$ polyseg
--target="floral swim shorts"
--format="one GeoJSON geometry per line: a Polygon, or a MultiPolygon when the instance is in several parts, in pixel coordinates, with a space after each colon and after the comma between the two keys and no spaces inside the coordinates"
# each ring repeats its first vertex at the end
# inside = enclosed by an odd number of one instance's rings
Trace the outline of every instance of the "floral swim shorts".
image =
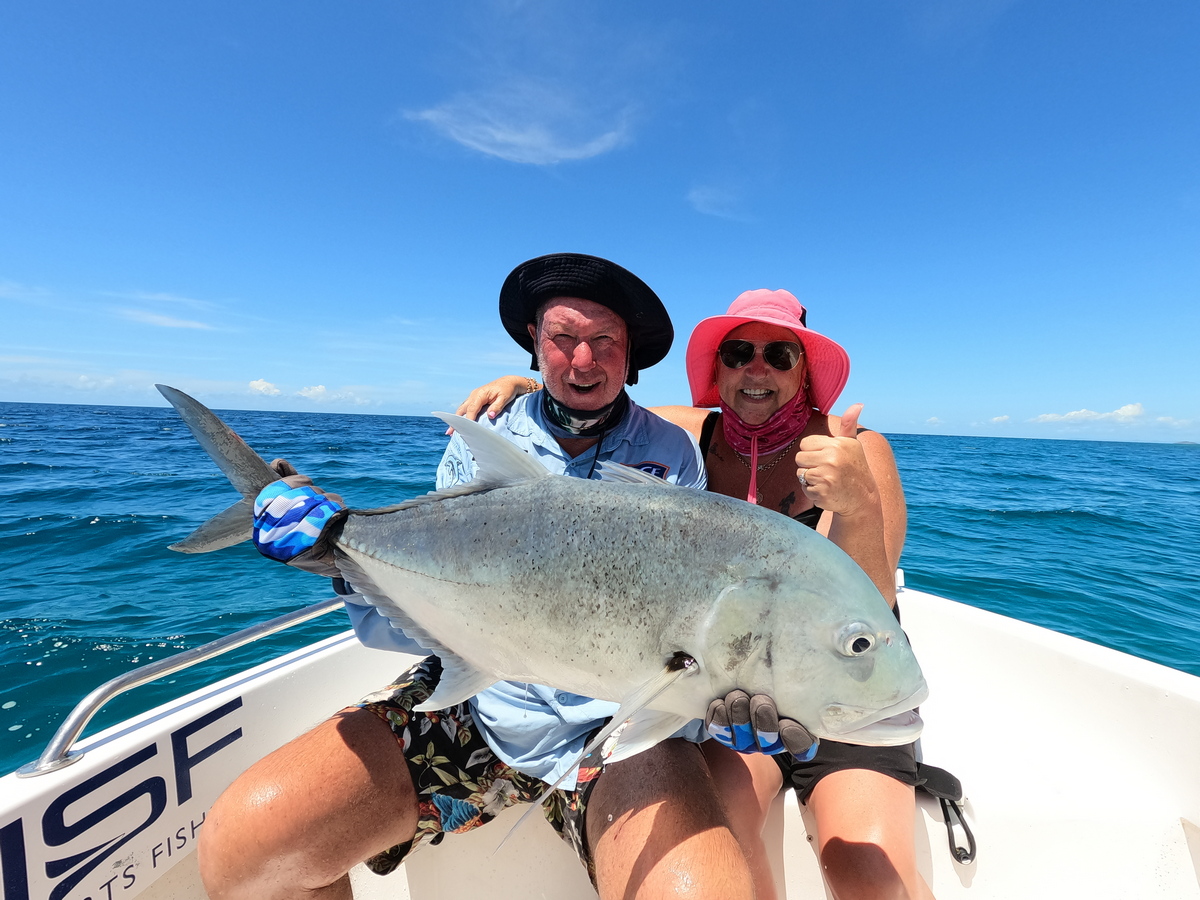
{"type": "MultiPolygon", "coordinates": [[[[440,843],[446,833],[463,833],[487,823],[509,806],[535,801],[547,785],[538,778],[517,771],[497,757],[474,726],[472,712],[466,702],[439,711],[413,712],[413,707],[427,700],[436,686],[443,670],[439,658],[430,656],[403,674],[395,683],[364,698],[358,705],[387,722],[403,751],[417,795],[419,811],[416,834],[412,841],[392,847],[366,861],[368,868],[383,876],[397,869],[407,854],[424,845],[440,843]]],[[[573,791],[555,790],[542,802],[545,817],[572,848],[593,878],[594,873],[586,841],[585,814],[588,797],[603,769],[600,760],[588,757],[579,768],[578,787],[573,791]]]]}

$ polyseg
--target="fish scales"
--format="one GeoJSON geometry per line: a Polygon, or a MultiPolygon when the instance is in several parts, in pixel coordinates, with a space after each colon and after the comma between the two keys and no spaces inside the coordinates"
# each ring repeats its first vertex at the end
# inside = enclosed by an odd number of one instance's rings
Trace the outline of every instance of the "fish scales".
{"type": "MultiPolygon", "coordinates": [[[[564,478],[546,478],[531,483],[452,498],[380,516],[350,516],[339,542],[386,592],[379,606],[400,608],[477,669],[495,672],[500,679],[537,681],[589,696],[618,701],[655,674],[676,651],[700,660],[702,678],[683,680],[653,706],[683,714],[701,714],[708,700],[735,687],[787,697],[795,688],[777,683],[774,644],[788,642],[787,658],[803,665],[784,674],[789,681],[850,680],[860,689],[871,677],[875,659],[849,659],[813,646],[812,631],[833,633],[853,621],[874,619],[873,631],[896,631],[895,620],[869,579],[833,545],[788,518],[727,497],[675,487],[600,483],[564,478]],[[727,615],[721,604],[748,582],[750,598],[727,615]],[[853,616],[843,609],[846,594],[857,595],[861,609],[853,616]]],[[[883,686],[876,704],[882,708],[901,700],[915,685],[883,686]]]]}

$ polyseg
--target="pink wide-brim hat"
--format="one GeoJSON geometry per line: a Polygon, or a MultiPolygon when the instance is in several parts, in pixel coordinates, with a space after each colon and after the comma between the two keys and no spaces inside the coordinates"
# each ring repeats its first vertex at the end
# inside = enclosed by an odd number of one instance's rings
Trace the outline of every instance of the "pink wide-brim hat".
{"type": "Polygon", "coordinates": [[[693,405],[699,407],[715,407],[721,404],[716,382],[717,352],[720,344],[732,330],[745,323],[758,322],[784,327],[792,331],[803,346],[810,384],[809,397],[811,404],[821,413],[828,414],[847,382],[850,370],[849,357],[845,350],[833,340],[806,327],[804,323],[805,309],[789,291],[760,289],[744,292],[731,305],[726,315],[706,318],[697,325],[690,336],[686,356],[686,364],[693,405]]]}

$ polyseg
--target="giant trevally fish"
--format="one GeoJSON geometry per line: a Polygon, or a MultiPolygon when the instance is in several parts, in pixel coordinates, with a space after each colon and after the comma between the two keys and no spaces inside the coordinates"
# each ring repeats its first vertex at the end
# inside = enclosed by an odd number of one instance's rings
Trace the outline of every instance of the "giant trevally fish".
{"type": "MultiPolygon", "coordinates": [[[[797,721],[816,737],[870,745],[908,744],[920,734],[921,720],[914,710],[928,692],[909,643],[874,583],[832,542],[785,516],[726,496],[674,486],[624,466],[605,464],[603,481],[551,475],[534,458],[483,426],[460,417],[437,413],[463,436],[479,467],[475,481],[379,510],[351,510],[332,543],[340,572],[388,621],[442,659],[442,681],[424,708],[437,709],[462,701],[499,680],[538,683],[639,709],[612,758],[626,757],[673,733],[684,722],[704,717],[710,701],[735,689],[773,697],[780,715],[797,721]]],[[[245,499],[203,525],[173,549],[201,553],[247,539],[251,534],[250,505],[259,490],[280,476],[207,408],[174,388],[158,387],[245,499]]]]}

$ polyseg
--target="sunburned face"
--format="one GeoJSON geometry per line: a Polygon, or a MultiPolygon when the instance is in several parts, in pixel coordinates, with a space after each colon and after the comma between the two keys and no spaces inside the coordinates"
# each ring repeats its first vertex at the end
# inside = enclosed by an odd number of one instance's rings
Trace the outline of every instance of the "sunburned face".
{"type": "Polygon", "coordinates": [[[800,342],[795,333],[781,326],[755,322],[741,325],[729,332],[723,340],[740,340],[752,342],[756,347],[753,359],[742,368],[730,369],[718,359],[716,369],[716,382],[721,399],[746,423],[752,425],[762,424],[796,395],[805,379],[806,365],[804,358],[792,370],[780,371],[765,362],[762,351],[764,344],[775,341],[800,342]]]}
{"type": "Polygon", "coordinates": [[[529,325],[529,330],[535,344],[540,371],[546,388],[555,399],[566,406],[580,410],[600,409],[616,399],[623,387],[627,372],[628,342],[625,322],[608,308],[589,300],[562,297],[553,299],[542,309],[540,326],[529,325]]]}

